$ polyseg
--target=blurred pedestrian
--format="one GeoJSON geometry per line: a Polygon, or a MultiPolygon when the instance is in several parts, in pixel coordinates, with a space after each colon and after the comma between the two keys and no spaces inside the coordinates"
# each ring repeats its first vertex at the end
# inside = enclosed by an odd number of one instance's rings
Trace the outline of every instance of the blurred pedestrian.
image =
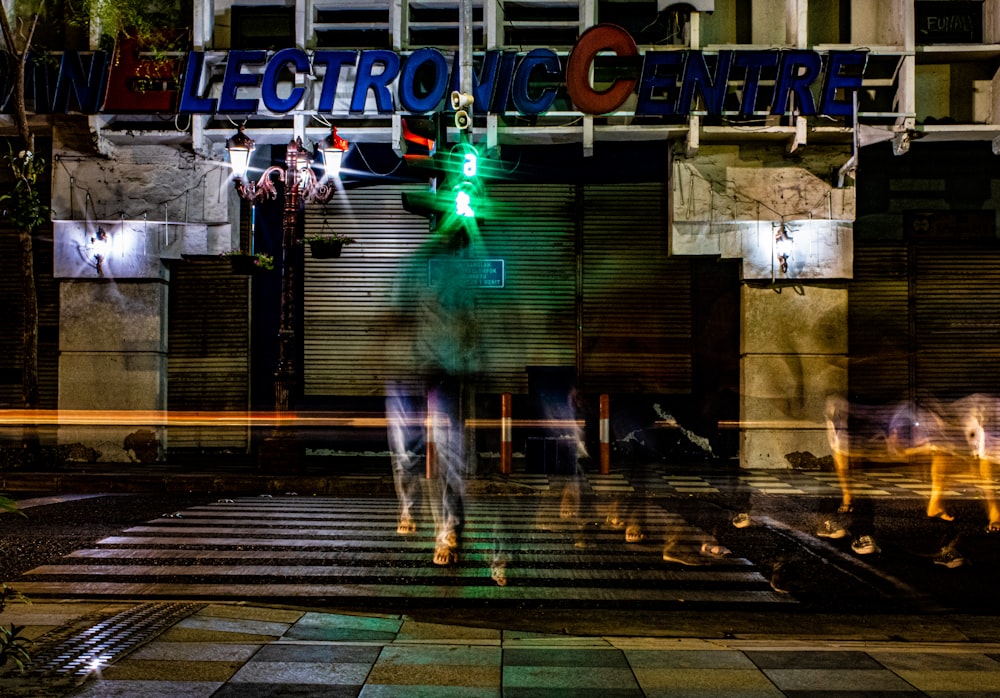
{"type": "Polygon", "coordinates": [[[867,498],[859,500],[856,496],[856,469],[859,461],[870,460],[885,462],[897,457],[896,449],[905,427],[910,423],[899,409],[878,405],[870,406],[850,403],[842,396],[829,396],[825,409],[826,432],[840,489],[839,501],[833,512],[820,511],[821,522],[817,528],[816,536],[830,540],[851,539],[851,548],[856,554],[867,555],[880,552],[874,533],[874,502],[867,498]]]}
{"type": "Polygon", "coordinates": [[[995,397],[982,394],[974,394],[965,400],[962,406],[964,435],[970,451],[978,466],[987,518],[986,533],[1000,533],[1000,506],[996,500],[995,483],[996,465],[1000,458],[1000,441],[997,437],[1000,426],[1000,401],[995,397]]]}
{"type": "Polygon", "coordinates": [[[480,347],[474,285],[467,283],[467,259],[484,256],[474,220],[468,222],[444,221],[400,268],[393,294],[393,308],[397,318],[399,337],[408,343],[408,354],[412,360],[410,382],[419,385],[422,394],[404,397],[396,385],[387,390],[387,411],[395,481],[400,504],[399,532],[405,534],[415,530],[413,519],[417,468],[414,457],[421,445],[425,451],[427,493],[435,526],[434,564],[447,565],[457,563],[465,517],[465,481],[466,471],[463,407],[480,369],[480,347]]]}

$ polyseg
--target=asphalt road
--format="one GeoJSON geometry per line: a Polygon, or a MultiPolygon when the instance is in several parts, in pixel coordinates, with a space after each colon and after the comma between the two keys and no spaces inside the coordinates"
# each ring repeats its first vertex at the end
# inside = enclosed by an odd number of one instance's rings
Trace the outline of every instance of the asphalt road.
{"type": "MultiPolygon", "coordinates": [[[[709,533],[736,555],[752,562],[781,592],[789,594],[806,610],[819,613],[899,613],[933,615],[948,613],[989,615],[998,611],[996,583],[1000,564],[1000,534],[986,534],[982,503],[970,500],[952,502],[954,523],[927,518],[921,499],[877,499],[869,525],[879,550],[862,556],[851,550],[852,535],[835,541],[815,536],[817,526],[828,514],[830,502],[812,497],[767,496],[751,503],[752,525],[746,528],[732,527],[732,505],[723,498],[701,496],[681,498],[657,498],[654,503],[709,533]],[[951,568],[934,563],[934,554],[951,541],[964,557],[964,564],[951,568]]],[[[24,517],[10,514],[0,515],[0,580],[16,583],[21,574],[40,565],[52,563],[69,554],[129,528],[187,507],[217,501],[217,495],[129,495],[85,497],[27,508],[24,517]]],[[[22,501],[59,493],[17,493],[16,498],[22,501]]]]}

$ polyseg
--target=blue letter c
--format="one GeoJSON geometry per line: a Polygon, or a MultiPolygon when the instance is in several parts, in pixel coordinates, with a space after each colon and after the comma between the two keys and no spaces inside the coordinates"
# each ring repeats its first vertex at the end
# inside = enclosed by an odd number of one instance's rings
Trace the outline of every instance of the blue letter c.
{"type": "Polygon", "coordinates": [[[290,111],[300,102],[304,93],[304,87],[294,87],[287,98],[281,99],[277,93],[277,83],[281,72],[287,64],[293,64],[298,73],[308,73],[310,69],[309,61],[304,51],[296,48],[289,48],[278,51],[267,64],[261,87],[261,96],[265,107],[272,112],[283,113],[290,111]]]}

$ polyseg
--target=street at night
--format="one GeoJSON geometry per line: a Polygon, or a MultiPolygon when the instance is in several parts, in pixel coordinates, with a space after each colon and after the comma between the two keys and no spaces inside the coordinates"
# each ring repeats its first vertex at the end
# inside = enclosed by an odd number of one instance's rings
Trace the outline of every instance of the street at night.
{"type": "Polygon", "coordinates": [[[1000,683],[1000,0],[163,0],[10,0],[0,15],[4,96],[0,103],[0,662],[0,695],[21,698],[258,698],[527,698],[999,696],[1000,683]]]}
{"type": "MultiPolygon", "coordinates": [[[[356,481],[353,494],[335,498],[304,492],[182,495],[125,494],[95,495],[50,504],[28,495],[26,517],[5,516],[2,577],[32,597],[259,599],[303,605],[436,609],[452,607],[541,609],[545,607],[668,610],[691,608],[839,613],[992,614],[996,608],[994,586],[1000,555],[994,535],[986,532],[980,481],[968,476],[948,491],[952,523],[926,516],[918,468],[875,469],[860,480],[868,494],[858,506],[872,506],[876,552],[853,552],[850,532],[838,540],[816,534],[837,504],[833,474],[816,471],[743,471],[734,481],[717,467],[679,472],[660,464],[637,473],[619,472],[585,478],[578,516],[566,516],[561,503],[571,478],[516,475],[472,483],[462,557],[453,569],[432,565],[433,534],[429,511],[424,511],[413,536],[396,533],[397,502],[392,498],[357,496],[366,480],[356,481]],[[642,541],[625,542],[624,527],[613,522],[629,511],[646,521],[642,541]],[[937,553],[956,538],[963,560],[952,568],[934,559],[937,553]],[[733,525],[735,501],[750,502],[751,525],[741,529],[733,525]],[[490,576],[494,566],[502,567],[503,586],[490,576]]],[[[368,469],[368,484],[378,478],[368,469]]]]}

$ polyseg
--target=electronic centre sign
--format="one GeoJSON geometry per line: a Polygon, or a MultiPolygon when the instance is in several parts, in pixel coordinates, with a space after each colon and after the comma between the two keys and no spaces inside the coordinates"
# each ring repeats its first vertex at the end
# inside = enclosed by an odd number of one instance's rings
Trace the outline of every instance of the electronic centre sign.
{"type": "MultiPolygon", "coordinates": [[[[551,109],[562,86],[578,112],[595,115],[613,113],[635,94],[635,115],[686,116],[696,109],[713,116],[725,113],[782,115],[790,111],[802,115],[846,116],[852,114],[852,93],[861,89],[867,58],[866,50],[832,50],[824,53],[803,49],[702,51],[681,49],[640,51],[631,36],[617,25],[599,24],[585,31],[564,61],[553,49],[537,48],[524,53],[496,50],[483,52],[479,70],[472,72],[475,113],[508,113],[510,105],[523,116],[540,115],[551,109]],[[617,70],[606,89],[596,89],[590,78],[596,63],[611,54],[638,68],[617,70]]],[[[313,108],[305,103],[314,100],[316,113],[333,114],[336,95],[348,86],[350,114],[363,115],[372,101],[378,114],[425,114],[448,108],[447,95],[460,88],[458,54],[450,61],[435,48],[420,48],[404,56],[389,50],[336,50],[288,48],[271,53],[261,50],[229,50],[218,96],[206,96],[206,52],[193,51],[177,64],[170,89],[138,89],[134,74],[140,59],[123,56],[112,64],[105,52],[65,52],[54,79],[40,69],[31,70],[25,93],[35,113],[99,113],[254,114],[263,110],[277,114],[313,108]],[[289,81],[289,70],[300,76],[316,77],[317,96],[307,98],[307,88],[289,81]]],[[[0,63],[4,109],[10,109],[11,60],[0,63]]]]}

